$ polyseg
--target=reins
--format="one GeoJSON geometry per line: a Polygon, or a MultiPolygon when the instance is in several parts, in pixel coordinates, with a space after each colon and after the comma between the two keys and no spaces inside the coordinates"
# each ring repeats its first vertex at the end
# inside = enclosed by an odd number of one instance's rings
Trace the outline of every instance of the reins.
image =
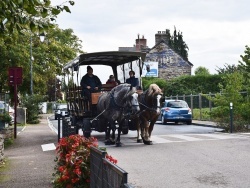
{"type": "MultiPolygon", "coordinates": [[[[99,114],[90,121],[91,123],[104,113],[106,110],[112,107],[114,108],[117,107],[117,109],[121,109],[122,110],[126,109],[126,105],[124,106],[122,106],[118,104],[117,103],[114,96],[114,93],[109,92],[111,93],[109,93],[110,101],[106,109],[105,109],[99,114]]],[[[130,91],[131,90],[129,90],[128,90],[125,95],[126,97],[127,95],[130,91]]],[[[138,105],[131,105],[134,106],[140,106],[138,105]]]]}

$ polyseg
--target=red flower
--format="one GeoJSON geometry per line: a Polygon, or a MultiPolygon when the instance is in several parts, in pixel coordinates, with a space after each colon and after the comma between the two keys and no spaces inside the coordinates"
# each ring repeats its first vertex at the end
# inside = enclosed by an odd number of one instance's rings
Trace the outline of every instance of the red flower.
{"type": "Polygon", "coordinates": [[[89,183],[90,183],[90,179],[86,179],[86,182],[89,183]]]}
{"type": "Polygon", "coordinates": [[[66,166],[61,166],[58,168],[59,172],[63,173],[62,172],[64,171],[65,167],[66,166]]]}

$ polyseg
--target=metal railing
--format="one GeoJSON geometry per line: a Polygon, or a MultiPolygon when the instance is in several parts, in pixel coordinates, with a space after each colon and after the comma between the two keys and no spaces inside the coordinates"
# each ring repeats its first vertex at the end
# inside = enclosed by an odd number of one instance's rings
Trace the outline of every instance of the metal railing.
{"type": "MultiPolygon", "coordinates": [[[[197,94],[183,95],[165,96],[166,101],[168,99],[170,99],[185,100],[188,104],[191,109],[193,115],[193,110],[195,109],[199,109],[199,120],[204,120],[204,118],[202,116],[202,109],[205,108],[209,108],[209,112],[211,112],[214,107],[216,107],[216,105],[210,100],[206,97],[208,96],[212,98],[215,97],[216,94],[213,93],[203,94],[204,93],[201,93],[197,94]]],[[[248,92],[240,92],[240,94],[246,99],[244,100],[249,100],[249,97],[248,92]]],[[[222,92],[221,92],[220,93],[216,93],[222,95],[226,94],[222,92]]]]}
{"type": "Polygon", "coordinates": [[[129,184],[128,186],[127,179],[128,173],[122,169],[105,158],[106,154],[106,152],[99,149],[95,147],[91,147],[90,150],[90,171],[91,175],[90,178],[90,187],[93,188],[132,188],[129,184]]]}

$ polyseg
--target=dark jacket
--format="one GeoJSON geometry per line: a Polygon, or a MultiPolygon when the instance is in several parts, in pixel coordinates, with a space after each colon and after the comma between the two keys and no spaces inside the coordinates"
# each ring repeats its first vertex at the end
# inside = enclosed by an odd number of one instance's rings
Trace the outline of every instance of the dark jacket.
{"type": "Polygon", "coordinates": [[[126,83],[133,85],[131,86],[134,87],[138,87],[139,86],[139,82],[138,78],[133,77],[129,77],[131,78],[126,79],[126,83]]]}
{"type": "Polygon", "coordinates": [[[100,80],[97,76],[93,75],[91,78],[88,74],[86,74],[82,77],[81,81],[81,85],[83,89],[87,89],[87,86],[90,86],[91,87],[91,91],[95,91],[94,88],[97,87],[98,87],[98,90],[101,90],[102,86],[102,84],[100,80]]]}

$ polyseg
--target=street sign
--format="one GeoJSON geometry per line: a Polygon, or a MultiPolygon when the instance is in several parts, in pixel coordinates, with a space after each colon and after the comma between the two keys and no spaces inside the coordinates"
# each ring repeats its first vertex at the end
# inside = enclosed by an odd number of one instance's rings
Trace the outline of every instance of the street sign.
{"type": "Polygon", "coordinates": [[[13,85],[11,86],[17,85],[21,85],[22,83],[22,67],[10,67],[8,70],[9,85],[13,85]]]}
{"type": "Polygon", "coordinates": [[[16,138],[17,132],[16,122],[17,112],[16,114],[17,110],[17,86],[22,84],[22,67],[10,67],[8,70],[8,78],[9,84],[10,86],[14,86],[14,95],[15,103],[14,107],[15,111],[14,124],[14,138],[16,138]]]}

